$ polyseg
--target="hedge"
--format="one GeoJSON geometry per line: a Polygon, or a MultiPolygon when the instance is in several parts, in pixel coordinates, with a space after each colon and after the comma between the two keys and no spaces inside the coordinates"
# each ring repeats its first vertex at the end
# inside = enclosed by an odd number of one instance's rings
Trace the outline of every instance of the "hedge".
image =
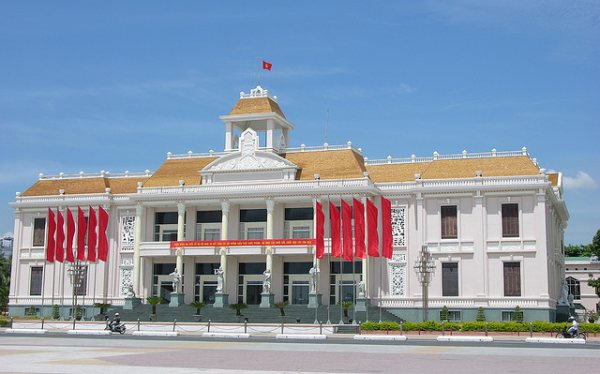
{"type": "MultiPolygon", "coordinates": [[[[530,328],[530,322],[521,323],[517,322],[505,322],[491,321],[487,323],[487,330],[491,332],[529,332],[530,328]]],[[[481,332],[486,330],[486,322],[444,322],[444,331],[466,331],[481,332]]],[[[442,331],[442,322],[428,321],[426,322],[405,322],[402,324],[402,330],[407,331],[442,331]]],[[[360,325],[361,329],[367,331],[393,331],[401,329],[400,325],[395,322],[365,322],[360,325]]],[[[532,328],[533,332],[556,332],[561,331],[566,324],[564,323],[555,323],[540,321],[532,321],[532,328]]],[[[600,324],[581,323],[579,326],[581,332],[600,333],[600,324]]]]}

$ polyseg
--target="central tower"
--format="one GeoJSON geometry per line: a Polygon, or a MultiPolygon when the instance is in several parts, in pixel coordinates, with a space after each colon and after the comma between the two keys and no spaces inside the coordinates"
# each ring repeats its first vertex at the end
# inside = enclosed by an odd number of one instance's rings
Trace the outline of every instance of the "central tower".
{"type": "Polygon", "coordinates": [[[226,126],[225,147],[225,151],[233,151],[239,148],[239,140],[242,133],[248,129],[252,129],[256,132],[259,143],[258,146],[261,150],[279,153],[284,152],[287,146],[289,130],[294,128],[293,124],[287,120],[277,102],[277,98],[269,95],[268,90],[264,89],[259,85],[248,93],[241,92],[239,100],[228,115],[219,116],[226,126]]]}

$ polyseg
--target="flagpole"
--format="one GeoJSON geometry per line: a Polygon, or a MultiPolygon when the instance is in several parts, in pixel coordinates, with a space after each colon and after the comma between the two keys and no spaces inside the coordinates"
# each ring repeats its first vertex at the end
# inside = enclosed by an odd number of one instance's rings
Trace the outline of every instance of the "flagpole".
{"type": "Polygon", "coordinates": [[[65,271],[64,270],[65,266],[64,261],[64,253],[63,255],[63,261],[61,264],[60,272],[60,276],[61,286],[60,284],[61,292],[61,310],[64,310],[64,285],[65,287],[64,275],[65,271]]]}
{"type": "Polygon", "coordinates": [[[259,62],[259,66],[257,74],[257,85],[260,86],[260,81],[262,66],[262,60],[265,58],[261,57],[256,57],[256,58],[259,62]]]}
{"type": "MultiPolygon", "coordinates": [[[[383,252],[382,247],[383,246],[379,245],[380,259],[380,267],[379,294],[379,321],[381,324],[382,320],[382,294],[383,272],[383,252]]],[[[383,219],[382,206],[380,206],[379,210],[378,215],[381,215],[381,220],[378,221],[381,222],[381,227],[383,227],[383,219]]],[[[379,237],[380,243],[382,243],[383,238],[383,231],[379,237]]]]}
{"type": "MultiPolygon", "coordinates": [[[[329,220],[330,241],[328,257],[329,271],[330,273],[333,268],[332,264],[331,247],[331,220],[330,211],[329,214],[329,220]]],[[[331,295],[329,295],[329,300],[327,304],[327,324],[331,326],[330,313],[331,295]]],[[[330,199],[329,195],[327,195],[327,196],[328,205],[327,203],[328,211],[330,210],[330,199]]],[[[331,292],[330,287],[329,285],[329,293],[331,292]]]]}
{"type": "Polygon", "coordinates": [[[46,273],[47,267],[46,269],[47,262],[48,261],[44,260],[43,273],[42,285],[41,296],[41,312],[40,310],[41,317],[44,317],[44,294],[46,289],[45,285],[45,281],[46,273]]]}
{"type": "MultiPolygon", "coordinates": [[[[340,280],[340,320],[339,324],[344,324],[343,315],[343,305],[344,301],[343,286],[343,264],[344,266],[343,257],[343,243],[340,243],[340,275],[341,273],[340,280]]],[[[339,231],[340,229],[340,238],[343,233],[342,232],[341,224],[342,224],[341,214],[339,214],[340,218],[339,222],[340,226],[339,231]]],[[[341,207],[341,203],[340,201],[340,205],[341,207]]]]}

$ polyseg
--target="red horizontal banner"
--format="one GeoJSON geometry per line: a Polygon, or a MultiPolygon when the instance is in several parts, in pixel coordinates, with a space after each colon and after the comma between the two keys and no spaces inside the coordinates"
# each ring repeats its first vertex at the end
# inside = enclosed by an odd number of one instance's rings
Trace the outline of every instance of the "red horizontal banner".
{"type": "Polygon", "coordinates": [[[170,241],[170,248],[195,247],[226,247],[249,246],[311,246],[315,245],[315,239],[263,239],[259,240],[204,240],[182,241],[170,241]]]}

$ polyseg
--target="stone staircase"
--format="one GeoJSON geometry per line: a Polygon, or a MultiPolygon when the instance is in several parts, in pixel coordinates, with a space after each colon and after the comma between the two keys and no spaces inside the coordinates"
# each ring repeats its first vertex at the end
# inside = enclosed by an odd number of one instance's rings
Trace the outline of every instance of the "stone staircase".
{"type": "MultiPolygon", "coordinates": [[[[246,320],[251,323],[281,323],[282,319],[286,323],[312,323],[316,320],[325,324],[328,320],[333,324],[338,324],[342,318],[345,324],[352,323],[353,315],[358,323],[368,320],[375,321],[379,321],[380,312],[378,307],[369,307],[368,312],[358,312],[354,314],[350,308],[348,317],[342,317],[340,306],[329,306],[329,315],[327,306],[320,306],[315,315],[315,309],[310,309],[303,305],[289,305],[284,308],[285,317],[281,316],[278,308],[261,308],[257,305],[250,305],[245,309],[241,310],[241,316],[236,316],[236,311],[229,307],[221,308],[215,308],[210,305],[201,309],[202,318],[200,322],[236,323],[240,323],[246,320]]],[[[197,322],[195,317],[196,309],[188,305],[184,305],[174,308],[162,303],[162,305],[157,305],[157,322],[171,322],[175,319],[179,322],[197,322]]],[[[131,310],[126,310],[120,307],[113,307],[108,310],[110,318],[118,311],[123,321],[150,321],[151,305],[147,304],[142,304],[131,310]]],[[[400,319],[384,309],[381,313],[381,321],[399,321],[400,319]]]]}

